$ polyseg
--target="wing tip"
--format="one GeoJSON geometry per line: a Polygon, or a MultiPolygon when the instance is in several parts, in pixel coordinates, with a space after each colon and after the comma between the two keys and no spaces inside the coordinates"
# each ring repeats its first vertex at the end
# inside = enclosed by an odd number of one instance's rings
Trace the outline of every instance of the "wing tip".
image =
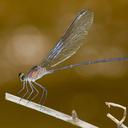
{"type": "Polygon", "coordinates": [[[90,25],[93,23],[94,19],[94,12],[89,9],[81,9],[83,10],[79,11],[78,16],[77,15],[78,19],[82,17],[87,17],[85,18],[89,20],[87,21],[91,24],[90,25]]]}
{"type": "Polygon", "coordinates": [[[94,17],[94,12],[89,9],[81,9],[83,10],[79,11],[79,15],[81,16],[87,14],[88,14],[92,17],[94,17]]]}

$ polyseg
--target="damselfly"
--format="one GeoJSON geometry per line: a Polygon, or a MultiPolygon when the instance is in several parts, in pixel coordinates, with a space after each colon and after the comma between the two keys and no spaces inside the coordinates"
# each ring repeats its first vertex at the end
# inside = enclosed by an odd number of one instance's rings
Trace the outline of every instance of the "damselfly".
{"type": "Polygon", "coordinates": [[[41,78],[45,75],[56,72],[57,71],[74,68],[75,67],[83,65],[87,65],[92,64],[104,62],[121,61],[128,60],[128,58],[122,58],[124,57],[118,58],[111,58],[92,60],[86,61],[80,62],[82,63],[74,64],[70,65],[59,68],[55,68],[55,66],[56,66],[69,58],[74,54],[75,54],[78,49],[86,42],[84,41],[93,22],[94,17],[93,12],[92,12],[88,10],[82,10],[76,17],[66,31],[64,35],[60,39],[57,43],[50,51],[46,58],[38,65],[33,67],[28,71],[26,75],[23,73],[19,73],[19,77],[21,81],[23,86],[21,90],[17,93],[21,93],[25,88],[26,92],[23,96],[24,98],[28,93],[27,99],[32,100],[34,100],[39,94],[39,90],[38,92],[37,85],[42,91],[42,95],[40,99],[40,104],[42,101],[44,102],[47,96],[47,91],[43,86],[35,81],[41,78]],[[36,95],[32,96],[33,92],[36,92],[36,95]],[[31,90],[30,92],[28,88],[28,86],[31,90]]]}

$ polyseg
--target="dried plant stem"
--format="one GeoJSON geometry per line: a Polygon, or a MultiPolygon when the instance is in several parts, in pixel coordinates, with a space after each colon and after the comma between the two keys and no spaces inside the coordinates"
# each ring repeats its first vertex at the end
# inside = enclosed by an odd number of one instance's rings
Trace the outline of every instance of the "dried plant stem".
{"type": "Polygon", "coordinates": [[[126,107],[123,106],[115,103],[109,102],[105,102],[105,103],[110,109],[111,106],[120,108],[124,110],[123,116],[121,120],[120,121],[113,116],[109,113],[107,113],[107,117],[111,119],[112,121],[116,123],[118,128],[128,128],[128,127],[123,124],[124,120],[125,121],[127,114],[127,112],[126,107]]]}
{"type": "Polygon", "coordinates": [[[24,106],[38,111],[54,117],[70,123],[74,125],[78,126],[82,128],[99,128],[93,125],[83,121],[79,119],[78,118],[76,113],[73,109],[72,113],[72,116],[70,116],[66,114],[60,112],[53,109],[49,108],[45,106],[43,106],[39,104],[32,102],[27,101],[29,100],[21,99],[21,98],[11,94],[7,93],[5,95],[5,99],[12,102],[19,104],[24,106]]]}

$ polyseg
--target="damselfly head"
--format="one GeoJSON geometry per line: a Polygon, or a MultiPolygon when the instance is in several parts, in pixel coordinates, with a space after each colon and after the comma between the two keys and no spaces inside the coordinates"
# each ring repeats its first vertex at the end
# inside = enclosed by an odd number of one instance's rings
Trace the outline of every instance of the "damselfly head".
{"type": "Polygon", "coordinates": [[[19,77],[20,81],[25,81],[25,77],[26,78],[24,73],[19,73],[19,77]]]}

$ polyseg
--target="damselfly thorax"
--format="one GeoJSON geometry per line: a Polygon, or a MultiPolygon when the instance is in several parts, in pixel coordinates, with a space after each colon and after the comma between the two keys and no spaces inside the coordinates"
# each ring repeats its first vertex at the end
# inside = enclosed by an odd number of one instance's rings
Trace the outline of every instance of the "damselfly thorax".
{"type": "Polygon", "coordinates": [[[50,71],[47,71],[45,67],[37,66],[33,66],[35,67],[32,67],[28,73],[26,75],[26,79],[29,81],[33,81],[33,82],[41,78],[45,75],[51,73],[50,71]]]}

